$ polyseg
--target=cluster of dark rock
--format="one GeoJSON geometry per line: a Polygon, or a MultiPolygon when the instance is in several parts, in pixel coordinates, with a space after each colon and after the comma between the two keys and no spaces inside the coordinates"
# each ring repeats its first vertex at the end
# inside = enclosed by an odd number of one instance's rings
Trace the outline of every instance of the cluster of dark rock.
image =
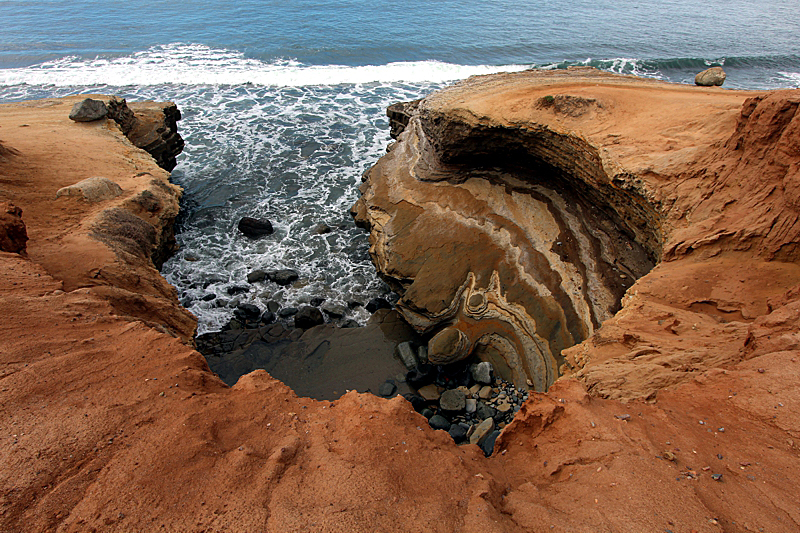
{"type": "Polygon", "coordinates": [[[184,148],[184,141],[178,132],[177,123],[181,118],[180,111],[174,103],[134,102],[128,103],[125,99],[112,98],[107,102],[87,98],[75,104],[68,117],[75,122],[90,122],[106,118],[114,120],[119,126],[125,136],[136,146],[150,153],[160,167],[171,172],[177,164],[176,157],[184,148]]]}
{"type": "MultiPolygon", "coordinates": [[[[300,274],[292,268],[281,269],[254,269],[246,275],[246,283],[238,282],[228,286],[224,290],[230,300],[211,291],[200,299],[219,307],[230,307],[234,309],[233,317],[224,330],[252,329],[271,324],[277,321],[291,326],[293,321],[295,327],[306,329],[322,323],[332,322],[341,327],[350,328],[359,326],[358,322],[349,317],[354,309],[365,308],[371,315],[380,309],[391,309],[392,305],[387,299],[378,297],[369,300],[366,304],[362,301],[352,300],[343,304],[330,301],[320,297],[310,299],[307,305],[296,307],[282,305],[282,289],[300,281],[300,274]],[[239,296],[250,293],[260,284],[274,283],[280,288],[273,293],[263,292],[259,294],[260,305],[239,302],[239,296]]],[[[257,239],[273,234],[272,223],[266,219],[250,217],[242,217],[237,224],[238,231],[249,239],[257,239]]],[[[332,228],[320,222],[313,230],[316,235],[330,232],[332,228]]],[[[204,286],[226,281],[222,278],[210,278],[204,286]]],[[[189,305],[191,301],[186,301],[183,305],[189,305]]]]}
{"type": "MultiPolygon", "coordinates": [[[[428,363],[426,346],[414,347],[410,342],[404,342],[397,345],[396,354],[409,370],[402,380],[416,392],[404,395],[416,410],[427,418],[432,428],[447,431],[457,444],[478,444],[487,456],[491,455],[496,439],[503,427],[509,423],[528,396],[527,392],[517,390],[514,385],[494,375],[491,363],[485,362],[471,363],[467,361],[446,365],[435,365],[428,363]]],[[[395,380],[388,380],[378,391],[381,396],[388,397],[395,393],[395,380]]]]}

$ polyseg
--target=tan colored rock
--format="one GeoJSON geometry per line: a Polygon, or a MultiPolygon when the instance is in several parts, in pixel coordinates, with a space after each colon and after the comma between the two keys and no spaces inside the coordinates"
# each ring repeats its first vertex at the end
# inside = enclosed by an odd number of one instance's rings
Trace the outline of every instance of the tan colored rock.
{"type": "Polygon", "coordinates": [[[493,391],[491,386],[486,385],[486,386],[481,387],[478,393],[479,398],[482,399],[488,399],[492,396],[493,391]]]}
{"type": "Polygon", "coordinates": [[[60,189],[56,192],[56,199],[65,196],[77,196],[91,202],[98,202],[115,198],[123,193],[122,188],[116,183],[105,177],[90,177],[72,185],[67,186],[60,189]]]}
{"type": "Polygon", "coordinates": [[[426,400],[431,401],[436,401],[440,399],[441,393],[441,389],[435,385],[432,384],[421,387],[418,391],[419,395],[426,400]]]}
{"type": "Polygon", "coordinates": [[[475,427],[475,429],[469,438],[470,444],[475,444],[480,445],[488,436],[494,429],[494,420],[491,418],[487,418],[475,427]]]}
{"type": "Polygon", "coordinates": [[[695,85],[702,86],[708,87],[713,86],[722,86],[727,76],[724,70],[720,67],[712,67],[699,73],[695,77],[695,85]]]}

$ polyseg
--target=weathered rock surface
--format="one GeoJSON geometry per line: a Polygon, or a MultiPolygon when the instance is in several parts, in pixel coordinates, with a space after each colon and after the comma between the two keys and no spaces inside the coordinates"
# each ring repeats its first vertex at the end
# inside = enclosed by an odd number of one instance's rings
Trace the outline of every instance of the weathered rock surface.
{"type": "Polygon", "coordinates": [[[149,153],[156,161],[159,166],[169,172],[173,170],[177,163],[176,156],[183,150],[184,142],[178,131],[177,123],[181,118],[180,111],[173,102],[155,102],[149,101],[128,103],[125,99],[119,100],[113,97],[108,101],[108,116],[118,123],[124,134],[133,144],[149,153]]]}
{"type": "Polygon", "coordinates": [[[634,172],[642,181],[633,186],[622,173],[616,187],[640,187],[656,206],[662,226],[660,264],[628,290],[623,309],[566,357],[585,374],[559,379],[546,394],[532,393],[515,418],[498,436],[490,458],[475,445],[456,446],[449,434],[436,430],[400,396],[390,400],[352,392],[332,402],[302,398],[261,370],[244,376],[230,389],[210,372],[202,355],[154,325],[154,312],[180,313],[176,299],[156,299],[158,279],[143,265],[131,270],[141,278],[119,277],[143,315],[122,314],[105,273],[124,259],[86,235],[102,205],[54,200],[55,190],[100,172],[121,185],[126,194],[112,201],[133,208],[137,188],[165,175],[103,120],[77,128],[66,116],[74,99],[0,105],[0,132],[20,154],[0,161],[0,199],[21,207],[28,229],[28,258],[0,251],[0,531],[375,531],[494,532],[513,531],[612,531],[796,532],[800,527],[797,504],[800,358],[800,279],[797,275],[796,197],[798,91],[761,94],[679,87],[629,78],[555,72],[538,79],[536,73],[480,78],[466,83],[461,97],[478,117],[522,119],[535,108],[542,124],[562,128],[598,147],[606,165],[634,172]],[[562,93],[602,102],[605,116],[585,121],[535,105],[540,97],[562,93]],[[153,174],[145,180],[131,178],[143,168],[153,174]],[[628,403],[602,397],[617,395],[628,403]]]}
{"type": "Polygon", "coordinates": [[[103,101],[87,98],[79,102],[75,103],[69,114],[70,119],[77,122],[90,122],[107,117],[108,109],[103,101]]]}
{"type": "Polygon", "coordinates": [[[646,201],[645,192],[623,179],[626,170],[606,166],[599,148],[561,124],[561,120],[588,123],[605,117],[613,100],[578,93],[546,99],[551,86],[529,86],[537,80],[554,80],[535,72],[521,76],[471,80],[416,103],[397,147],[372,167],[353,212],[359,224],[371,228],[370,253],[381,275],[403,297],[396,306],[419,332],[433,332],[445,325],[427,347],[431,361],[443,364],[459,360],[475,352],[494,363],[499,373],[524,388],[529,378],[537,390],[543,390],[557,378],[561,351],[583,340],[619,309],[620,298],[633,282],[649,270],[659,253],[658,211],[646,201]],[[478,99],[465,98],[486,83],[487,89],[478,99]]]}
{"type": "Polygon", "coordinates": [[[702,71],[695,76],[695,84],[699,86],[722,86],[727,76],[724,70],[720,67],[712,67],[703,71],[702,71]]]}
{"type": "Polygon", "coordinates": [[[56,192],[56,199],[65,196],[78,196],[90,202],[98,202],[114,198],[122,194],[123,192],[120,186],[107,178],[101,177],[89,177],[75,184],[64,187],[60,189],[56,192]]]}
{"type": "Polygon", "coordinates": [[[28,239],[25,223],[22,218],[22,210],[9,202],[0,202],[0,251],[14,253],[24,253],[26,248],[26,243],[28,239]]]}

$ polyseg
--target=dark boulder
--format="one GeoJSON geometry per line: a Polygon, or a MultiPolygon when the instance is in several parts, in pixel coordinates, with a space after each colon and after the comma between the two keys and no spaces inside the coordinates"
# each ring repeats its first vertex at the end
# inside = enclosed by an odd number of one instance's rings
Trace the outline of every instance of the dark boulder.
{"type": "Polygon", "coordinates": [[[266,279],[266,272],[262,270],[255,270],[247,274],[247,279],[248,283],[254,283],[262,281],[266,279]]]}
{"type": "Polygon", "coordinates": [[[406,374],[406,382],[412,387],[417,389],[428,384],[432,383],[436,376],[436,369],[434,366],[427,364],[420,364],[414,369],[410,371],[406,374]]]}
{"type": "Polygon", "coordinates": [[[22,219],[22,209],[10,203],[6,202],[0,205],[0,251],[15,253],[21,253],[25,252],[28,238],[25,224],[22,219]]]}
{"type": "Polygon", "coordinates": [[[410,402],[415,411],[420,412],[427,407],[427,403],[424,398],[418,395],[411,393],[404,394],[404,398],[410,402]]]}
{"type": "Polygon", "coordinates": [[[297,314],[299,309],[292,307],[281,308],[277,313],[277,315],[282,318],[286,318],[297,314]]]}
{"type": "Polygon", "coordinates": [[[77,122],[89,122],[101,119],[107,116],[108,110],[104,102],[87,98],[82,101],[75,104],[72,109],[69,115],[70,119],[77,122]]]}
{"type": "Polygon", "coordinates": [[[261,323],[266,325],[267,324],[271,324],[275,322],[276,318],[276,314],[268,310],[261,315],[260,320],[261,323]]]}
{"type": "Polygon", "coordinates": [[[320,310],[311,306],[302,306],[295,316],[295,326],[304,330],[324,323],[324,318],[320,310]]]}
{"type": "Polygon", "coordinates": [[[291,269],[282,269],[280,270],[273,270],[266,273],[266,278],[282,286],[286,286],[300,278],[297,272],[291,269]]]}
{"type": "Polygon", "coordinates": [[[259,318],[261,314],[260,309],[256,306],[252,304],[243,303],[238,305],[236,310],[234,312],[235,316],[243,318],[247,320],[255,320],[259,318]]]}
{"type": "Polygon", "coordinates": [[[373,315],[377,310],[382,309],[392,309],[392,305],[385,299],[381,298],[372,298],[368,303],[365,309],[373,315]]]}
{"type": "Polygon", "coordinates": [[[258,219],[250,217],[243,217],[239,222],[237,227],[240,232],[249,238],[258,238],[272,234],[274,230],[270,221],[265,219],[258,219]]]}
{"type": "Polygon", "coordinates": [[[450,429],[451,425],[449,421],[441,415],[437,414],[430,418],[429,422],[430,426],[434,429],[439,429],[447,431],[450,429]]]}
{"type": "Polygon", "coordinates": [[[464,424],[460,423],[456,424],[452,424],[448,431],[450,435],[457,444],[459,444],[466,441],[466,437],[468,429],[464,424]]]}
{"type": "Polygon", "coordinates": [[[486,457],[491,456],[494,448],[495,442],[500,433],[500,430],[493,430],[479,445],[481,449],[484,453],[486,457]]]}

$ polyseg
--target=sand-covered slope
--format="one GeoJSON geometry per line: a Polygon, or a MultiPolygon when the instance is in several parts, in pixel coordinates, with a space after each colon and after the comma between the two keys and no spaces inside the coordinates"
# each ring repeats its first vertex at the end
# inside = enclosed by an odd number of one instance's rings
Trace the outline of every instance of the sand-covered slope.
{"type": "MultiPolygon", "coordinates": [[[[184,342],[194,325],[147,258],[165,232],[177,195],[151,157],[131,145],[112,122],[75,124],[66,119],[72,100],[0,105],[0,199],[21,208],[28,235],[27,254],[0,252],[0,531],[612,531],[796,531],[800,525],[797,502],[800,356],[795,340],[800,309],[792,245],[783,246],[753,209],[770,207],[775,222],[786,221],[784,245],[792,238],[789,170],[797,168],[797,121],[779,121],[798,93],[775,94],[745,106],[749,94],[689,89],[597,77],[557,80],[558,88],[527,88],[523,74],[504,94],[505,76],[477,79],[460,86],[462,106],[487,103],[474,117],[502,124],[517,94],[532,93],[518,104],[551,94],[575,94],[607,103],[594,121],[541,110],[536,122],[553,130],[567,128],[591,144],[609,133],[604,159],[636,175],[642,217],[661,222],[661,228],[632,231],[631,241],[661,262],[627,291],[623,311],[603,323],[588,304],[592,334],[566,358],[578,378],[561,378],[547,394],[533,394],[486,459],[476,446],[457,447],[446,433],[432,430],[402,397],[388,400],[352,391],[334,403],[298,398],[285,386],[258,370],[229,389],[209,371],[203,357],[184,342]],[[119,185],[122,194],[95,202],[56,191],[89,177],[105,177],[119,185]],[[109,209],[131,228],[152,228],[153,240],[134,232],[102,231],[109,209]],[[666,124],[676,145],[656,156],[654,146],[666,124]],[[137,207],[146,189],[159,201],[161,212],[137,207]],[[720,186],[731,201],[712,203],[720,186]],[[631,116],[626,105],[639,106],[640,114],[631,116]],[[600,396],[632,398],[627,404],[600,396]],[[732,160],[741,137],[741,158],[732,160]]],[[[2,227],[19,227],[19,216],[7,212],[2,227]]]]}

